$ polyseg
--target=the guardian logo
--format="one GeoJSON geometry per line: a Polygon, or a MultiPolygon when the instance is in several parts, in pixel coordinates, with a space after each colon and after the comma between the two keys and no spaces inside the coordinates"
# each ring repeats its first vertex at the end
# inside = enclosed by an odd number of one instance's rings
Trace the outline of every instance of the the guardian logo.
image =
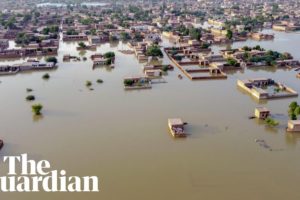
{"type": "Polygon", "coordinates": [[[33,160],[28,160],[27,154],[23,154],[20,156],[4,156],[3,161],[4,163],[8,163],[9,169],[7,176],[0,177],[0,192],[38,192],[42,191],[47,192],[99,192],[99,188],[98,177],[94,176],[87,176],[83,177],[73,176],[66,176],[66,170],[51,170],[50,162],[43,160],[37,162],[33,160]],[[20,170],[17,169],[19,165],[20,170]]]}

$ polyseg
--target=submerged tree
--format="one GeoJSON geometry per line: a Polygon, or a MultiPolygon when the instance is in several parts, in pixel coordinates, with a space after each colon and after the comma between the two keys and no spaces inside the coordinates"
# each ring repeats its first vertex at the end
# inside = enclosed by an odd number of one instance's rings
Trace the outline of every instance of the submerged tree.
{"type": "Polygon", "coordinates": [[[289,106],[289,111],[288,109],[289,116],[291,120],[297,120],[297,117],[300,113],[300,107],[296,101],[292,102],[291,102],[289,106]]]}
{"type": "Polygon", "coordinates": [[[98,79],[97,82],[98,83],[103,83],[103,80],[102,79],[98,79]]]}
{"type": "Polygon", "coordinates": [[[127,80],[124,80],[124,85],[127,86],[132,86],[134,83],[134,81],[129,79],[125,79],[127,80]]]}
{"type": "Polygon", "coordinates": [[[93,84],[92,83],[91,81],[86,81],[86,86],[89,87],[93,84]]]}
{"type": "Polygon", "coordinates": [[[274,127],[272,126],[276,126],[280,123],[272,118],[269,117],[265,119],[265,123],[268,125],[274,127]]]}
{"type": "Polygon", "coordinates": [[[30,88],[27,88],[26,91],[28,92],[32,92],[34,90],[30,88]]]}
{"type": "Polygon", "coordinates": [[[47,57],[46,60],[46,62],[54,62],[52,63],[57,64],[57,62],[58,62],[56,57],[47,57]]]}
{"type": "Polygon", "coordinates": [[[50,78],[50,75],[47,73],[43,75],[42,78],[47,80],[48,79],[50,78]]]}
{"type": "Polygon", "coordinates": [[[83,42],[79,42],[78,45],[80,48],[86,48],[87,47],[85,43],[83,42]]]}
{"type": "Polygon", "coordinates": [[[32,105],[32,112],[36,115],[41,115],[41,111],[43,107],[41,104],[36,104],[32,105]]]}
{"type": "Polygon", "coordinates": [[[28,95],[26,98],[27,101],[34,101],[35,100],[35,96],[33,95],[28,95]]]}

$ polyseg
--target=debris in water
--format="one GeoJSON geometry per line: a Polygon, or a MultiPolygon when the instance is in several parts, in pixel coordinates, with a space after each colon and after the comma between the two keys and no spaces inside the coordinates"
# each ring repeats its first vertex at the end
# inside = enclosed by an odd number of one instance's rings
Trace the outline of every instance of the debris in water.
{"type": "Polygon", "coordinates": [[[261,139],[255,139],[255,142],[259,144],[262,148],[268,149],[270,151],[282,151],[285,149],[276,149],[270,148],[272,147],[268,145],[265,140],[261,139]]]}

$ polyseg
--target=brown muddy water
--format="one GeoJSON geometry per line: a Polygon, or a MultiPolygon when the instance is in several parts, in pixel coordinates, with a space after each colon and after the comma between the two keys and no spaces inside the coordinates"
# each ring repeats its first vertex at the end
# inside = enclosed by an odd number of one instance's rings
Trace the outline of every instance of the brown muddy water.
{"type": "MultiPolygon", "coordinates": [[[[300,177],[300,135],[286,134],[287,109],[290,102],[300,98],[294,98],[257,102],[237,88],[236,83],[237,78],[249,78],[268,77],[285,83],[300,92],[300,79],[296,79],[296,72],[292,70],[259,69],[228,73],[228,80],[208,81],[191,81],[183,75],[183,79],[179,80],[177,76],[181,72],[176,68],[165,77],[167,84],[154,84],[152,89],[140,91],[123,91],[123,76],[142,74],[142,66],[133,55],[124,55],[116,50],[126,48],[126,44],[105,44],[98,47],[97,52],[116,51],[115,69],[97,68],[93,70],[91,60],[78,62],[62,62],[62,54],[80,55],[76,50],[76,43],[61,43],[59,54],[59,69],[49,72],[51,78],[47,81],[42,79],[43,72],[24,73],[13,76],[0,77],[0,101],[1,137],[6,143],[0,155],[17,155],[26,152],[30,158],[38,160],[45,159],[51,162],[53,169],[65,169],[69,176],[97,175],[100,181],[100,193],[0,193],[1,200],[69,199],[142,200],[180,200],[184,199],[193,200],[205,199],[210,200],[220,199],[233,200],[280,200],[284,199],[295,200],[300,199],[299,187],[300,177]],[[174,140],[169,134],[167,126],[167,118],[179,117],[188,122],[187,131],[191,135],[185,139],[174,140]],[[248,116],[253,115],[254,108],[259,105],[266,106],[280,123],[279,128],[269,128],[257,120],[249,120],[248,116]],[[24,101],[27,95],[26,88],[32,88],[37,102],[44,105],[43,118],[33,118],[31,111],[31,103],[24,101]],[[263,139],[274,151],[262,148],[254,139],[263,139]],[[94,90],[88,90],[85,85],[86,80],[92,81],[94,90]],[[105,80],[103,84],[95,83],[98,78],[105,80]]],[[[296,59],[300,59],[300,33],[275,33],[275,41],[250,41],[233,44],[233,47],[259,44],[265,48],[292,53],[296,59]]],[[[0,176],[6,175],[6,166],[1,162],[0,176]]],[[[1,61],[1,64],[18,63],[22,60],[1,61]]],[[[93,52],[86,52],[84,56],[89,57],[93,52]]],[[[163,63],[170,63],[166,56],[163,63]]],[[[215,51],[225,47],[214,47],[215,51]]],[[[165,40],[163,45],[169,45],[165,40]]]]}

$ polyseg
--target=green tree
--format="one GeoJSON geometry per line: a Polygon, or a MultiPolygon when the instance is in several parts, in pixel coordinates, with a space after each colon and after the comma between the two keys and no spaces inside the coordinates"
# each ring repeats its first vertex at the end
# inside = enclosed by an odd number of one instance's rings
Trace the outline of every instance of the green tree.
{"type": "Polygon", "coordinates": [[[26,98],[27,101],[31,101],[35,100],[35,96],[33,95],[28,95],[26,98]]]}
{"type": "Polygon", "coordinates": [[[52,63],[57,64],[58,61],[56,57],[47,57],[46,60],[46,62],[54,62],[52,63]]]}
{"type": "Polygon", "coordinates": [[[43,75],[42,78],[45,79],[49,79],[50,77],[51,76],[47,73],[43,75]]]}
{"type": "Polygon", "coordinates": [[[192,28],[189,30],[189,34],[191,38],[191,39],[198,40],[199,41],[201,37],[201,30],[200,29],[192,28]]]}
{"type": "Polygon", "coordinates": [[[5,25],[5,28],[9,28],[12,29],[16,27],[15,22],[16,24],[16,19],[13,15],[12,17],[10,17],[7,21],[5,25]]]}
{"type": "Polygon", "coordinates": [[[80,34],[76,31],[74,30],[76,29],[71,29],[73,28],[69,29],[68,29],[66,33],[68,35],[77,35],[80,34]]]}
{"type": "Polygon", "coordinates": [[[47,35],[49,34],[50,30],[50,28],[49,27],[45,27],[42,31],[42,34],[47,35]]]}
{"type": "Polygon", "coordinates": [[[126,32],[121,32],[120,36],[122,41],[125,41],[130,39],[131,38],[129,34],[126,32]]]}
{"type": "Polygon", "coordinates": [[[159,46],[157,45],[153,45],[149,47],[148,46],[146,53],[147,56],[153,56],[157,57],[155,56],[163,57],[163,54],[159,46]]]}
{"type": "Polygon", "coordinates": [[[97,35],[97,30],[95,29],[91,29],[90,34],[93,35],[97,35]]]}
{"type": "Polygon", "coordinates": [[[229,29],[228,28],[226,35],[226,36],[230,41],[233,37],[233,32],[229,29]]]}
{"type": "Polygon", "coordinates": [[[299,114],[300,116],[300,106],[299,106],[294,110],[294,114],[298,116],[299,114]]]}
{"type": "Polygon", "coordinates": [[[289,110],[288,112],[291,120],[295,120],[297,119],[297,115],[299,115],[300,113],[300,107],[296,101],[292,101],[294,102],[291,102],[289,106],[289,110]]]}
{"type": "Polygon", "coordinates": [[[106,58],[114,58],[115,57],[115,53],[113,52],[107,52],[103,55],[105,59],[106,58]]]}
{"type": "Polygon", "coordinates": [[[124,85],[127,86],[132,86],[134,83],[134,81],[129,79],[125,79],[127,80],[124,80],[124,85]]]}
{"type": "Polygon", "coordinates": [[[43,107],[41,104],[36,104],[32,105],[32,112],[36,115],[41,115],[41,111],[43,107]]]}
{"type": "Polygon", "coordinates": [[[79,42],[78,45],[80,48],[86,48],[87,47],[85,43],[83,42],[79,42]]]}
{"type": "Polygon", "coordinates": [[[291,120],[297,120],[297,116],[293,113],[289,114],[291,120]]]}
{"type": "Polygon", "coordinates": [[[276,126],[280,123],[272,118],[269,117],[265,119],[265,123],[270,126],[276,126]]]}
{"type": "Polygon", "coordinates": [[[86,81],[86,86],[88,87],[92,86],[92,82],[90,81],[86,81]]]}
{"type": "Polygon", "coordinates": [[[231,66],[237,66],[238,64],[238,63],[235,59],[231,58],[228,58],[227,60],[227,64],[231,66]]]}
{"type": "Polygon", "coordinates": [[[292,101],[294,102],[291,102],[289,106],[290,110],[294,111],[298,106],[298,103],[296,101],[292,101]]]}
{"type": "Polygon", "coordinates": [[[97,81],[95,82],[99,83],[103,83],[103,80],[101,79],[97,79],[97,81]]]}

